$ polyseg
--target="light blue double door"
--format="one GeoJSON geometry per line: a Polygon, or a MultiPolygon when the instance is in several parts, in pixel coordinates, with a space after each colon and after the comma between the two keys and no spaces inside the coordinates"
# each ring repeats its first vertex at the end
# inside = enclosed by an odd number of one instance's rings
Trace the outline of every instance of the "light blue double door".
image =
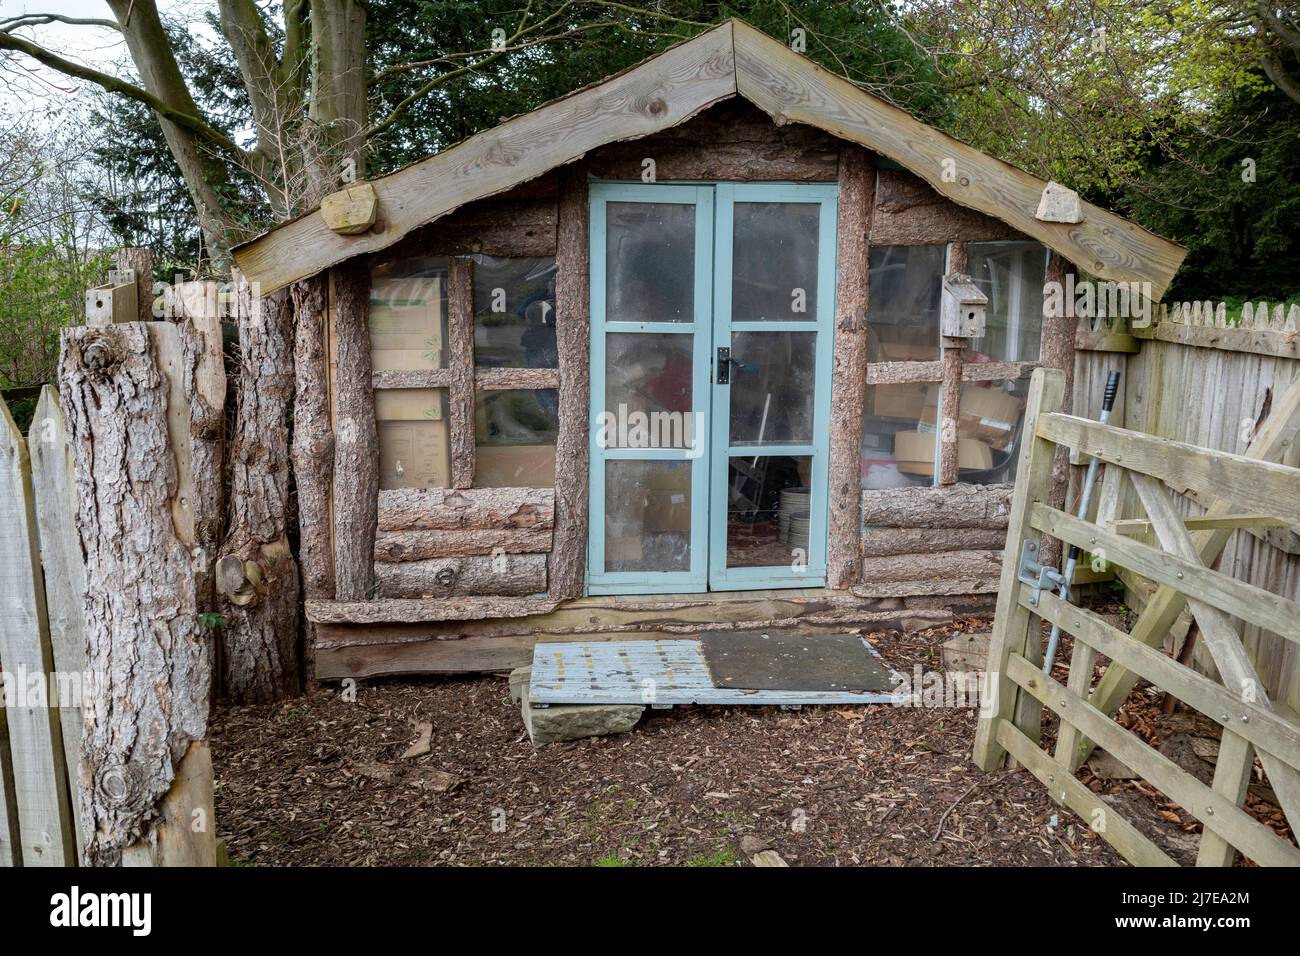
{"type": "Polygon", "coordinates": [[[595,183],[590,193],[591,315],[590,527],[587,582],[589,594],[618,594],[822,586],[826,571],[827,471],[835,276],[836,188],[830,185],[733,184],[695,185],[595,183]]]}

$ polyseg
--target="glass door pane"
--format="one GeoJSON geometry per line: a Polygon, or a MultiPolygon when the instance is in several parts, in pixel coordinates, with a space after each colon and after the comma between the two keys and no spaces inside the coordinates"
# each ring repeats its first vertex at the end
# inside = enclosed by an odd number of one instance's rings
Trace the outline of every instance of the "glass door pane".
{"type": "Polygon", "coordinates": [[[713,413],[715,421],[727,425],[714,430],[710,547],[710,587],[714,589],[823,585],[825,576],[827,441],[833,308],[836,195],[834,186],[719,185],[715,241],[713,413]]]}
{"type": "Polygon", "coordinates": [[[712,188],[708,187],[610,184],[596,183],[591,191],[592,305],[591,513],[587,589],[592,593],[638,593],[702,590],[707,586],[707,458],[701,455],[708,435],[708,362],[711,327],[712,188]]]}

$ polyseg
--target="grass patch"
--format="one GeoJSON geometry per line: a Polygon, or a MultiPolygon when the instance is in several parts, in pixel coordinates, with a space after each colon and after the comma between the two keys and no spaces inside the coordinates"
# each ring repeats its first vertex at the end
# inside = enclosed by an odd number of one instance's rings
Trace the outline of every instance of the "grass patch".
{"type": "Polygon", "coordinates": [[[715,852],[694,857],[686,861],[685,867],[718,867],[731,866],[736,863],[736,856],[730,849],[723,849],[715,852]]]}

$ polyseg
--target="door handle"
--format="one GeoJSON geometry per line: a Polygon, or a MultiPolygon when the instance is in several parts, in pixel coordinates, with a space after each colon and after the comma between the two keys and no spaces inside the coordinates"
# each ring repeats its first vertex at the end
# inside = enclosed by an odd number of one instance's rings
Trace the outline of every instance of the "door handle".
{"type": "Polygon", "coordinates": [[[717,384],[729,384],[730,378],[731,367],[734,361],[731,357],[731,351],[729,347],[717,347],[716,375],[715,380],[717,384]]]}

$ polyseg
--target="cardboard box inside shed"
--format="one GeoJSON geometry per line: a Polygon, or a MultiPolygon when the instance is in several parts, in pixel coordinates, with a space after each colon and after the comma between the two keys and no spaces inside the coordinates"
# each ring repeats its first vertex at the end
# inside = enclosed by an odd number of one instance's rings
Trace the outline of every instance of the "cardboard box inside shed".
{"type": "Polygon", "coordinates": [[[371,290],[369,320],[373,369],[377,371],[434,369],[445,366],[445,343],[441,296],[441,281],[438,277],[418,276],[376,279],[371,290]]]}
{"type": "Polygon", "coordinates": [[[877,385],[872,390],[873,397],[871,413],[874,417],[903,419],[911,421],[919,421],[926,410],[929,386],[925,383],[898,383],[900,384],[877,385]]]}
{"type": "MultiPolygon", "coordinates": [[[[959,419],[960,431],[963,437],[981,442],[995,450],[1006,450],[1010,446],[1023,409],[1023,401],[1018,397],[1000,389],[982,386],[974,383],[962,383],[959,419]]],[[[925,408],[919,420],[933,427],[937,421],[940,392],[938,384],[931,384],[927,390],[925,408]]]]}
{"type": "Polygon", "coordinates": [[[450,478],[450,457],[448,425],[444,413],[445,394],[442,389],[398,389],[375,391],[375,403],[380,465],[380,489],[448,487],[450,478]]]}
{"type": "Polygon", "coordinates": [[[476,448],[474,485],[478,487],[553,487],[555,483],[555,471],[556,449],[554,444],[520,445],[502,445],[478,444],[476,448]]]}
{"type": "MultiPolygon", "coordinates": [[[[902,472],[929,476],[934,473],[937,435],[932,431],[928,432],[911,431],[895,433],[894,451],[898,469],[902,472]]],[[[992,450],[983,442],[963,438],[958,441],[958,469],[984,470],[992,467],[992,450]]]]}

